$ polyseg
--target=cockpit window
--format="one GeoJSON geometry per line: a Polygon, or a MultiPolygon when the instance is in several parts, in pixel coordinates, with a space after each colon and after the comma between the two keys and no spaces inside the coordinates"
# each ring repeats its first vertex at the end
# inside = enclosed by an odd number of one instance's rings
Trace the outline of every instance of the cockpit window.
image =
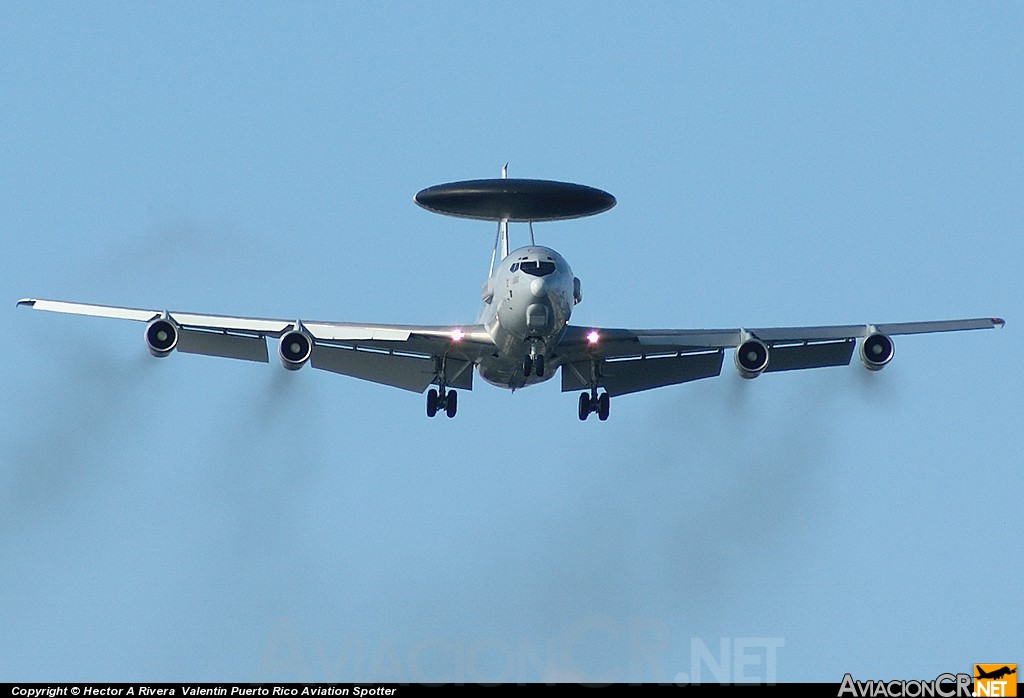
{"type": "Polygon", "coordinates": [[[520,270],[531,275],[540,277],[552,274],[556,268],[555,262],[545,261],[525,261],[520,263],[520,270]]]}

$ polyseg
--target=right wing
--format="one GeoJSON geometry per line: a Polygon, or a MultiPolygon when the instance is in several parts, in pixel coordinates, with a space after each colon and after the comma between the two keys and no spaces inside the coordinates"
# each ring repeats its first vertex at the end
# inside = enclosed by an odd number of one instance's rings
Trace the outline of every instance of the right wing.
{"type": "Polygon", "coordinates": [[[752,338],[767,347],[767,362],[757,373],[846,365],[850,363],[857,340],[874,335],[905,335],[1002,327],[1004,320],[997,318],[978,319],[904,323],[767,328],[631,330],[569,326],[556,349],[562,369],[562,391],[569,391],[601,386],[614,396],[720,375],[725,350],[737,348],[752,338]]]}
{"type": "Polygon", "coordinates": [[[266,337],[279,339],[293,332],[302,332],[311,340],[308,361],[315,368],[421,393],[438,379],[443,368],[447,387],[472,390],[472,368],[482,355],[494,349],[493,341],[482,325],[460,326],[434,326],[367,324],[290,320],[189,313],[109,306],[40,299],[22,299],[17,305],[52,312],[130,320],[148,323],[163,319],[171,324],[175,337],[170,347],[183,352],[262,362],[269,362],[266,337]]]}

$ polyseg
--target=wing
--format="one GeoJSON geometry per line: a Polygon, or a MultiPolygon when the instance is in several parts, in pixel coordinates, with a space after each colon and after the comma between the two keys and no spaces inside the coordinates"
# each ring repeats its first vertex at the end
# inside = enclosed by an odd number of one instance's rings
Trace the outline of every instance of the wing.
{"type": "Polygon", "coordinates": [[[443,367],[447,387],[472,390],[472,367],[484,353],[494,350],[493,342],[483,326],[424,326],[344,323],[224,316],[97,305],[38,299],[23,299],[17,305],[53,312],[131,320],[149,323],[162,319],[170,323],[176,338],[165,351],[150,351],[165,356],[172,348],[184,352],[268,363],[267,337],[278,339],[292,332],[301,332],[311,340],[308,361],[315,368],[421,393],[438,378],[443,367]]]}
{"type": "Polygon", "coordinates": [[[692,329],[641,330],[568,327],[556,350],[562,367],[562,391],[603,387],[613,396],[720,375],[725,349],[744,347],[754,352],[747,370],[741,365],[743,358],[737,356],[737,366],[744,377],[753,377],[761,373],[844,365],[850,364],[857,339],[870,340],[870,348],[880,355],[865,357],[865,365],[876,370],[885,365],[892,356],[891,336],[1003,327],[1004,321],[998,318],[882,324],[745,329],[692,329]],[[756,353],[761,346],[764,354],[756,353]]]}

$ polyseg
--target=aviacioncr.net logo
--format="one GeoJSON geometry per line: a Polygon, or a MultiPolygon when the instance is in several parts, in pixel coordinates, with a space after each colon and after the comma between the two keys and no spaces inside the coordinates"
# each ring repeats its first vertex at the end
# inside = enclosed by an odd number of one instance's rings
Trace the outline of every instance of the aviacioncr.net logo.
{"type": "Polygon", "coordinates": [[[974,664],[974,671],[975,686],[973,695],[977,697],[990,697],[1009,698],[1017,696],[1017,664],[974,664]]]}
{"type": "Polygon", "coordinates": [[[965,698],[972,696],[971,687],[972,678],[970,674],[957,674],[945,673],[930,681],[920,680],[903,680],[883,681],[879,680],[857,681],[848,672],[843,678],[838,694],[838,698],[848,696],[854,698],[938,698],[965,698]]]}

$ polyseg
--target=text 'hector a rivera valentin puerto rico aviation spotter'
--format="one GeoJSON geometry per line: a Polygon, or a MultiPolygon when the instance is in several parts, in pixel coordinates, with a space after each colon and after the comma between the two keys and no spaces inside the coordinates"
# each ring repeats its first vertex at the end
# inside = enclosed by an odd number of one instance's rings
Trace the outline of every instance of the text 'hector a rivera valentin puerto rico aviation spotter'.
{"type": "Polygon", "coordinates": [[[452,216],[498,222],[489,275],[482,289],[483,306],[475,324],[422,326],[252,318],[106,306],[29,298],[18,305],[56,312],[133,320],[146,323],[144,339],[151,354],[161,358],[177,351],[268,363],[267,336],[278,340],[278,355],[285,368],[295,370],[305,365],[419,393],[427,390],[426,411],[432,418],[439,410],[454,418],[457,410],[457,390],[472,390],[474,367],[484,381],[513,390],[549,380],[560,368],[562,391],[580,391],[577,414],[582,421],[595,412],[601,421],[608,419],[610,397],[717,376],[721,371],[726,350],[733,350],[736,370],[749,380],[763,373],[849,364],[859,338],[861,362],[871,371],[883,369],[894,356],[893,335],[915,334],[991,328],[1005,324],[1000,318],[986,318],[886,324],[772,328],[696,329],[626,329],[571,325],[573,307],[582,300],[581,284],[564,258],[555,250],[534,244],[532,223],[585,217],[611,209],[617,200],[605,191],[577,184],[505,177],[458,182],[429,187],[416,194],[414,201],[427,210],[452,216]],[[529,223],[530,245],[509,252],[508,223],[529,223]]]}

